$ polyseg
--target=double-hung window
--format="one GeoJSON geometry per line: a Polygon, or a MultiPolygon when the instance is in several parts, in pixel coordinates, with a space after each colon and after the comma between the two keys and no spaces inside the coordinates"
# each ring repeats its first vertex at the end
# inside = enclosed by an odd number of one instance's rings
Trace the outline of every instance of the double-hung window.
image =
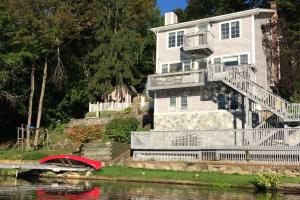
{"type": "Polygon", "coordinates": [[[182,111],[187,110],[188,107],[187,96],[181,96],[181,110],[184,110],[182,111]]]}
{"type": "Polygon", "coordinates": [[[180,31],[178,32],[177,33],[177,45],[178,47],[183,45],[184,35],[184,31],[180,31]]]}
{"type": "Polygon", "coordinates": [[[241,55],[240,56],[240,62],[241,66],[243,64],[248,64],[248,54],[243,54],[241,55]]]}
{"type": "Polygon", "coordinates": [[[221,33],[221,40],[229,39],[232,38],[236,38],[240,37],[240,21],[234,21],[230,22],[222,23],[221,26],[220,35],[221,33]]]}
{"type": "Polygon", "coordinates": [[[162,73],[168,73],[168,64],[163,64],[162,67],[162,73]]]}
{"type": "Polygon", "coordinates": [[[174,112],[176,111],[176,97],[173,96],[169,98],[169,111],[174,112]]]}
{"type": "Polygon", "coordinates": [[[221,24],[221,38],[222,40],[227,39],[229,39],[229,33],[230,35],[229,27],[229,23],[223,23],[225,24],[221,24]]]}
{"type": "Polygon", "coordinates": [[[231,22],[231,38],[236,38],[240,37],[240,28],[239,21],[233,21],[235,22],[231,22]]]}
{"type": "Polygon", "coordinates": [[[168,47],[171,48],[176,46],[176,32],[171,32],[173,33],[169,33],[168,42],[168,47]]]}
{"type": "Polygon", "coordinates": [[[184,71],[190,71],[192,69],[191,66],[191,62],[184,62],[183,65],[184,67],[184,71]]]}
{"type": "Polygon", "coordinates": [[[170,32],[168,35],[168,47],[170,48],[177,47],[181,47],[183,45],[184,39],[184,31],[179,31],[175,32],[170,32]]]}

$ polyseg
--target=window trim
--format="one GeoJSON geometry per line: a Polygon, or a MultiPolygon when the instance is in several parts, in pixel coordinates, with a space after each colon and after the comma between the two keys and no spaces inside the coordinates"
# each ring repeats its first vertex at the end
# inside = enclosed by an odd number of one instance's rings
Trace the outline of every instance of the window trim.
{"type": "Polygon", "coordinates": [[[177,97],[175,96],[169,96],[168,100],[169,98],[168,108],[168,112],[177,112],[177,97]],[[175,106],[171,106],[171,98],[175,98],[175,106]]]}
{"type": "Polygon", "coordinates": [[[180,98],[180,111],[187,111],[188,109],[188,95],[181,95],[180,98]],[[186,107],[182,107],[183,103],[182,105],[182,97],[186,97],[186,107]]]}
{"type": "MultiPolygon", "coordinates": [[[[247,55],[248,57],[248,64],[251,64],[250,55],[250,53],[248,52],[240,52],[242,53],[237,53],[222,55],[218,55],[211,57],[212,64],[215,64],[214,61],[215,58],[221,58],[221,64],[223,64],[223,58],[228,57],[234,56],[238,56],[238,65],[242,65],[240,61],[240,56],[243,55],[247,55]]],[[[244,63],[243,65],[245,65],[244,63]]]]}
{"type": "Polygon", "coordinates": [[[220,41],[224,41],[232,39],[235,39],[242,38],[242,20],[240,19],[233,19],[235,20],[231,20],[222,22],[219,23],[219,39],[220,41]],[[240,31],[239,37],[232,38],[231,35],[231,22],[237,22],[235,21],[239,21],[239,33],[240,31]],[[221,26],[222,28],[222,24],[227,24],[225,23],[229,23],[229,38],[227,39],[222,39],[222,35],[220,34],[222,34],[221,30],[222,32],[221,26]]]}
{"type": "MultiPolygon", "coordinates": [[[[184,45],[178,46],[177,45],[177,33],[183,31],[185,36],[186,34],[186,29],[177,29],[179,30],[174,30],[166,32],[166,39],[167,37],[166,41],[166,45],[167,49],[177,49],[182,47],[184,45]],[[174,33],[175,31],[175,47],[169,47],[169,33],[174,33]]],[[[184,41],[184,38],[183,39],[184,41]]]]}
{"type": "Polygon", "coordinates": [[[182,65],[182,69],[184,70],[178,72],[189,72],[187,71],[185,71],[184,66],[183,64],[189,62],[191,67],[191,70],[188,70],[191,71],[196,70],[194,69],[193,68],[193,61],[191,60],[181,60],[183,61],[172,62],[168,62],[160,63],[159,68],[160,66],[159,70],[160,74],[175,73],[177,72],[170,72],[170,65],[172,64],[181,63],[182,65]],[[168,65],[168,72],[166,73],[162,73],[162,66],[164,65],[168,65]]]}

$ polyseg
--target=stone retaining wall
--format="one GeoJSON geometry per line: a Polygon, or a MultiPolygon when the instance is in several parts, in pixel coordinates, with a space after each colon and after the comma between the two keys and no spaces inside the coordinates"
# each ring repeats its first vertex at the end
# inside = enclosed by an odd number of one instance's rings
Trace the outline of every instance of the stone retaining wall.
{"type": "Polygon", "coordinates": [[[293,165],[271,164],[244,163],[222,162],[194,162],[172,161],[138,161],[128,160],[125,164],[126,166],[135,168],[158,169],[166,170],[183,171],[193,171],[214,172],[218,172],[228,174],[256,174],[262,172],[275,172],[282,175],[289,176],[300,176],[300,165],[293,165]]]}
{"type": "MultiPolygon", "coordinates": [[[[224,110],[225,111],[220,111],[198,112],[186,112],[180,113],[176,112],[174,113],[154,114],[154,129],[157,130],[201,130],[224,129],[233,129],[235,121],[233,114],[229,112],[224,110]]],[[[242,128],[242,124],[241,120],[236,117],[236,124],[237,128],[242,128]]]]}

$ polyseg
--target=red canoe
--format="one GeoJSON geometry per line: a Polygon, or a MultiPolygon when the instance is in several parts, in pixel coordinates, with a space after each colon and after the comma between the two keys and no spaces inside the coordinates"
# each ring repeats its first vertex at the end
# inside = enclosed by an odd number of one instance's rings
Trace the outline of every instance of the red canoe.
{"type": "Polygon", "coordinates": [[[96,170],[99,170],[102,166],[102,162],[94,160],[89,159],[81,156],[69,155],[51,155],[53,156],[48,156],[44,158],[42,158],[39,162],[42,164],[53,164],[66,166],[75,167],[90,167],[96,170]]]}

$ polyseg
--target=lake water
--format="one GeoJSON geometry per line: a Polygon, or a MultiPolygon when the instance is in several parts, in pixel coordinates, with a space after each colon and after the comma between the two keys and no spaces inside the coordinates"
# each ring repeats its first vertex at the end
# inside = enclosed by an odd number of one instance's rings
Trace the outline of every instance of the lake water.
{"type": "Polygon", "coordinates": [[[29,200],[33,199],[42,200],[94,200],[98,199],[109,200],[161,200],[194,200],[198,199],[203,200],[272,200],[300,200],[300,195],[284,194],[280,193],[274,194],[259,194],[250,190],[234,189],[213,188],[209,187],[190,186],[155,184],[132,183],[126,182],[114,182],[92,181],[63,180],[47,179],[31,181],[19,180],[8,178],[0,178],[0,200],[29,200]]]}

